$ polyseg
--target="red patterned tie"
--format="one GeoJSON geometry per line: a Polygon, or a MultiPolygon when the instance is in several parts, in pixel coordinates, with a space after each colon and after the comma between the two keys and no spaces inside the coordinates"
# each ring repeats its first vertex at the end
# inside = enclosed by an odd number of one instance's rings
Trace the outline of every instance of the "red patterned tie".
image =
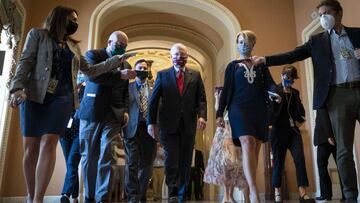
{"type": "Polygon", "coordinates": [[[179,89],[180,96],[182,96],[184,87],[184,79],[183,72],[180,68],[179,71],[179,73],[177,79],[178,91],[179,89]]]}

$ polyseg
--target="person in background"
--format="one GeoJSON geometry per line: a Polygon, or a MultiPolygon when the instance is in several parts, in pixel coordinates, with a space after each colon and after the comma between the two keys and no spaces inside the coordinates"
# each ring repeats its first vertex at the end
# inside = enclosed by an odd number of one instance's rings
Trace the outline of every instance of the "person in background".
{"type": "MultiPolygon", "coordinates": [[[[136,74],[127,61],[123,61],[117,69],[94,78],[89,78],[85,88],[79,111],[80,125],[80,150],[82,158],[81,163],[84,176],[85,200],[86,203],[95,202],[106,202],[110,201],[113,172],[111,167],[117,164],[118,155],[114,151],[121,141],[120,133],[121,135],[123,127],[127,125],[129,117],[128,116],[129,98],[128,87],[129,79],[135,78],[136,74]]],[[[90,64],[94,64],[103,62],[114,56],[122,56],[126,59],[129,55],[125,54],[128,38],[124,32],[120,31],[115,31],[109,36],[107,48],[89,50],[86,54],[86,59],[90,64]]]]}
{"type": "MultiPolygon", "coordinates": [[[[267,91],[271,91],[275,85],[267,66],[262,64],[257,66],[253,65],[251,61],[252,51],[256,43],[256,36],[254,32],[247,30],[237,33],[236,42],[240,56],[239,60],[234,60],[229,63],[225,71],[224,83],[224,87],[220,98],[219,107],[216,113],[217,123],[218,127],[225,128],[224,115],[225,108],[228,112],[228,115],[231,128],[232,137],[234,142],[237,146],[241,146],[243,158],[243,168],[249,188],[250,194],[250,203],[259,203],[259,198],[256,183],[256,172],[258,163],[258,159],[261,143],[267,141],[268,137],[267,107],[268,97],[267,91]]],[[[281,100],[278,96],[276,99],[281,100]]]]}
{"type": "MultiPolygon", "coordinates": [[[[76,110],[74,108],[73,114],[70,119],[67,127],[64,134],[61,135],[60,139],[60,143],[63,151],[66,164],[66,173],[63,188],[61,195],[60,202],[63,203],[70,203],[70,197],[72,197],[74,203],[78,203],[79,189],[79,180],[78,167],[81,159],[79,141],[79,129],[80,121],[76,114],[76,110]]],[[[78,88],[79,100],[81,101],[84,92],[84,88],[86,84],[85,77],[79,74],[77,84],[78,82],[77,90],[78,88]]]]}
{"type": "Polygon", "coordinates": [[[138,74],[134,82],[130,82],[128,90],[129,94],[129,113],[130,119],[127,127],[125,128],[124,141],[126,156],[126,163],[125,178],[126,190],[128,197],[128,202],[131,203],[139,203],[137,202],[145,203],[147,199],[146,195],[149,182],[152,175],[153,162],[156,155],[156,142],[147,132],[147,115],[150,97],[151,97],[153,89],[151,88],[147,78],[149,74],[148,70],[149,64],[145,59],[141,59],[135,62],[135,71],[143,71],[143,75],[138,74]]]}
{"type": "MultiPolygon", "coordinates": [[[[195,199],[198,201],[203,199],[203,181],[204,169],[205,171],[203,156],[202,152],[194,147],[192,157],[191,169],[190,174],[190,179],[188,184],[187,193],[187,200],[191,200],[192,190],[192,186],[194,182],[194,189],[195,199]]],[[[196,142],[195,145],[196,147],[196,142]]]]}
{"type": "Polygon", "coordinates": [[[77,31],[78,25],[78,14],[75,9],[63,6],[58,6],[51,10],[45,21],[42,29],[33,28],[29,31],[25,41],[20,59],[18,63],[15,75],[11,82],[9,90],[11,95],[10,101],[10,105],[14,108],[20,105],[20,123],[23,140],[24,155],[23,160],[23,168],[27,190],[27,202],[39,203],[43,202],[44,195],[54,170],[56,158],[56,148],[60,135],[64,133],[73,109],[79,107],[79,99],[77,94],[76,83],[78,71],[90,77],[94,77],[110,71],[117,68],[125,58],[121,56],[114,56],[99,64],[88,64],[81,53],[78,43],[80,42],[70,37],[77,31]]]}
{"type": "Polygon", "coordinates": [[[281,74],[281,84],[278,84],[274,92],[278,94],[283,98],[280,103],[272,102],[270,115],[271,117],[270,122],[272,126],[270,141],[274,160],[274,167],[272,177],[272,185],[275,189],[275,202],[278,203],[282,202],[281,192],[282,176],[282,172],[284,168],[285,160],[287,149],[289,149],[293,158],[295,164],[300,203],[315,203],[314,199],[309,197],[306,192],[306,188],[309,184],[306,170],[303,143],[299,127],[305,122],[305,111],[301,101],[299,91],[292,87],[294,81],[299,78],[295,67],[291,65],[285,65],[281,74]]]}
{"type": "Polygon", "coordinates": [[[153,164],[152,187],[153,191],[153,200],[156,201],[162,201],[162,192],[164,176],[164,167],[165,153],[164,149],[161,145],[160,142],[157,142],[156,157],[153,164]]]}
{"type": "MultiPolygon", "coordinates": [[[[321,201],[325,200],[327,201],[331,201],[333,193],[332,192],[332,184],[331,179],[329,175],[328,168],[328,161],[331,154],[336,162],[336,144],[333,133],[330,120],[329,115],[326,108],[322,108],[317,110],[315,123],[314,136],[314,145],[317,146],[317,161],[318,169],[320,184],[320,196],[315,199],[321,201]]],[[[341,179],[339,176],[341,190],[342,194],[341,202],[345,202],[345,198],[341,181],[341,179]]]]}

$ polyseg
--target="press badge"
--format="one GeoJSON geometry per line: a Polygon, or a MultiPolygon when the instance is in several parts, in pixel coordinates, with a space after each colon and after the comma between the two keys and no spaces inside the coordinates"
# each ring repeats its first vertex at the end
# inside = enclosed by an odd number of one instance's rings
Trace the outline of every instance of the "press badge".
{"type": "Polygon", "coordinates": [[[294,127],[295,126],[294,122],[292,118],[289,118],[289,122],[291,127],[294,127]]]}
{"type": "Polygon", "coordinates": [[[352,57],[351,53],[348,49],[344,48],[341,48],[340,52],[340,56],[341,60],[348,60],[352,59],[352,57]]]}
{"type": "Polygon", "coordinates": [[[56,91],[57,86],[58,84],[58,80],[52,78],[49,80],[48,89],[47,87],[47,92],[54,94],[56,91]]]}

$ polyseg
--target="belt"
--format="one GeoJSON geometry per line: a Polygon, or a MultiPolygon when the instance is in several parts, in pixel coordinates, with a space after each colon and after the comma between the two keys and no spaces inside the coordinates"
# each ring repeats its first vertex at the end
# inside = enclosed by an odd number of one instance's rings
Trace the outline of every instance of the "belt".
{"type": "Polygon", "coordinates": [[[349,82],[338,84],[333,85],[336,87],[345,88],[360,88],[360,81],[355,81],[353,82],[349,82]]]}

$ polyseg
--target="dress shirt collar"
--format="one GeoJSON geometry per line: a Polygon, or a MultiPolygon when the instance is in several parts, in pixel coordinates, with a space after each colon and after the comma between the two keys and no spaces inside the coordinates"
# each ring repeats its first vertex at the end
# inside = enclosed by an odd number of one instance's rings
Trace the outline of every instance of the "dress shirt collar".
{"type": "MultiPolygon", "coordinates": [[[[179,70],[179,68],[178,68],[175,66],[173,66],[177,74],[178,74],[179,70]]],[[[184,74],[185,72],[185,66],[182,68],[181,69],[183,72],[184,74]]]]}

